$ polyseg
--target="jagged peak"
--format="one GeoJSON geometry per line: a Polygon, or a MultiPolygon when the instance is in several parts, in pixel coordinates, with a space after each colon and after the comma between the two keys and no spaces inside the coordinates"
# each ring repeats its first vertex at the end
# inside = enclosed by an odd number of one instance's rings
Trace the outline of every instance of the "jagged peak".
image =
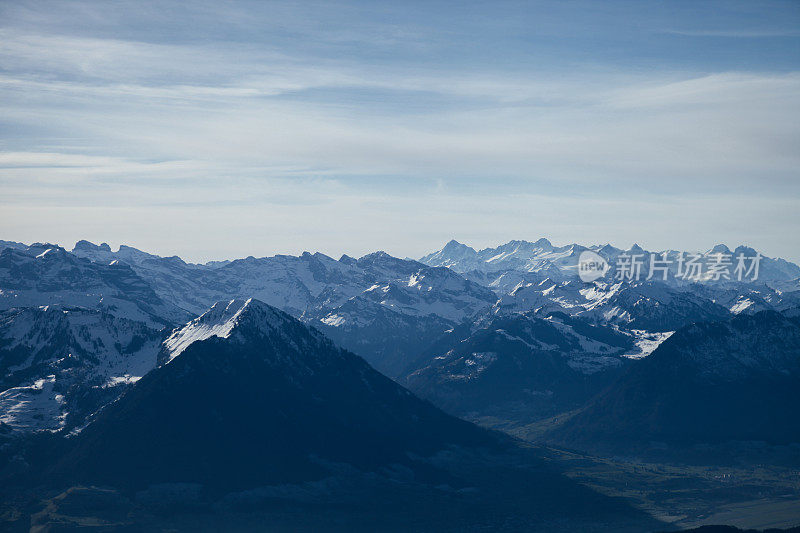
{"type": "Polygon", "coordinates": [[[86,251],[98,251],[111,252],[110,246],[105,242],[99,245],[97,245],[87,240],[80,240],[76,242],[73,248],[73,252],[81,250],[86,251]]]}
{"type": "Polygon", "coordinates": [[[475,251],[471,247],[458,241],[454,239],[450,239],[442,249],[442,251],[449,250],[447,251],[454,250],[470,250],[475,251]]]}
{"type": "Polygon", "coordinates": [[[731,250],[724,244],[721,243],[716,245],[707,252],[707,254],[730,254],[731,250]]]}
{"type": "Polygon", "coordinates": [[[388,258],[393,257],[384,251],[380,250],[365,255],[359,258],[359,261],[366,260],[372,260],[377,259],[388,258]]]}
{"type": "Polygon", "coordinates": [[[344,264],[351,265],[358,263],[356,259],[346,254],[343,254],[338,261],[344,264]]]}
{"type": "Polygon", "coordinates": [[[117,252],[119,256],[133,259],[138,258],[138,259],[145,258],[161,258],[159,256],[145,252],[134,247],[123,244],[121,244],[117,252]]]}
{"type": "Polygon", "coordinates": [[[29,249],[53,249],[65,251],[64,248],[57,244],[51,243],[41,242],[37,242],[30,245],[29,249]]]}
{"type": "MultiPolygon", "coordinates": [[[[46,258],[50,259],[57,256],[63,258],[67,256],[68,252],[62,247],[56,244],[48,243],[41,243],[37,242],[28,247],[27,251],[23,251],[23,255],[33,256],[38,259],[46,258]]],[[[7,248],[6,251],[11,251],[11,248],[7,248]]]]}
{"type": "Polygon", "coordinates": [[[177,329],[164,341],[163,346],[168,355],[168,362],[179,355],[195,342],[202,341],[213,337],[230,338],[239,325],[254,326],[248,329],[250,333],[263,337],[279,329],[287,323],[295,320],[287,314],[257,299],[249,298],[217,302],[201,315],[182,327],[177,329]]]}
{"type": "Polygon", "coordinates": [[[421,262],[425,263],[430,261],[435,262],[440,262],[443,260],[446,262],[451,262],[460,258],[464,258],[468,257],[471,259],[477,257],[478,253],[475,249],[452,238],[442,249],[435,251],[420,258],[421,262]]]}
{"type": "Polygon", "coordinates": [[[733,253],[737,255],[741,253],[749,257],[756,256],[757,252],[754,248],[744,245],[738,245],[733,253]]]}
{"type": "Polygon", "coordinates": [[[599,252],[603,252],[614,253],[622,251],[609,243],[607,243],[603,245],[599,248],[599,252]]]}
{"type": "Polygon", "coordinates": [[[121,243],[119,250],[120,251],[130,251],[143,253],[145,253],[140,250],[134,247],[128,245],[122,244],[121,243]]]}

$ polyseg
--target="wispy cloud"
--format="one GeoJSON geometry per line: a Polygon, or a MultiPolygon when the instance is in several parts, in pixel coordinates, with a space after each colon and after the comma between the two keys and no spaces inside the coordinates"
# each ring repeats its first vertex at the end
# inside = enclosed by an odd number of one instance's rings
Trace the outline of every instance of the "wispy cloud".
{"type": "MultiPolygon", "coordinates": [[[[180,230],[190,257],[201,259],[204,240],[219,234],[215,221],[224,220],[233,233],[224,244],[242,253],[251,240],[268,235],[272,251],[291,251],[300,235],[308,248],[357,251],[384,244],[400,255],[420,253],[448,235],[471,236],[477,241],[544,234],[570,240],[631,239],[636,231],[668,238],[680,213],[680,239],[714,241],[743,229],[735,220],[750,208],[760,218],[747,229],[779,255],[800,248],[799,237],[780,238],[777,231],[800,225],[790,200],[800,198],[800,120],[800,65],[770,71],[756,61],[736,69],[711,62],[668,64],[663,57],[642,68],[639,57],[604,57],[618,46],[618,35],[602,34],[598,54],[580,56],[574,46],[595,46],[577,29],[545,12],[529,26],[508,17],[482,25],[447,13],[431,13],[438,26],[418,16],[365,11],[347,3],[314,18],[294,4],[202,4],[188,15],[178,4],[121,4],[118,10],[82,2],[49,8],[25,2],[4,7],[0,38],[0,222],[11,238],[48,239],[46,228],[79,238],[96,232],[112,242],[111,227],[130,242],[162,246],[180,230]],[[182,26],[177,13],[194,17],[182,26]]],[[[690,246],[681,242],[663,242],[663,247],[690,246]]]]}

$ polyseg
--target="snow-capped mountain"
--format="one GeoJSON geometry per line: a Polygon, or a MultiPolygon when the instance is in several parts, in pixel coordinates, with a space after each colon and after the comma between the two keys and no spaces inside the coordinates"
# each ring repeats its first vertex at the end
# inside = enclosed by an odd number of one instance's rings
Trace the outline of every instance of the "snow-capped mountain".
{"type": "Polygon", "coordinates": [[[109,247],[80,241],[73,252],[96,261],[129,263],[136,272],[151,283],[161,298],[200,313],[215,301],[232,298],[256,298],[281,309],[325,331],[343,346],[354,351],[382,370],[391,374],[404,369],[409,353],[416,354],[422,347],[454,325],[494,304],[498,298],[492,290],[469,280],[449,269],[430,267],[415,261],[395,258],[384,252],[376,252],[355,260],[345,255],[337,261],[321,253],[259,258],[250,257],[212,266],[186,264],[178,258],[161,258],[124,246],[112,253],[109,247]]]}
{"type": "Polygon", "coordinates": [[[684,252],[672,250],[650,252],[635,244],[629,250],[622,250],[607,244],[586,246],[575,244],[554,247],[546,238],[533,242],[515,240],[494,248],[488,248],[478,251],[452,240],[440,250],[423,257],[419,261],[432,266],[445,266],[462,273],[480,273],[481,278],[495,278],[485,284],[489,285],[508,271],[537,273],[555,280],[576,279],[578,262],[582,252],[589,250],[599,255],[608,262],[610,268],[603,280],[611,282],[620,273],[621,261],[624,257],[633,270],[634,261],[641,272],[641,280],[647,279],[653,266],[652,274],[654,279],[662,279],[665,275],[668,281],[681,284],[686,279],[708,283],[724,283],[728,281],[752,281],[756,274],[751,259],[759,255],[757,281],[766,282],[772,285],[789,284],[797,291],[800,267],[783,259],[765,257],[750,247],[740,246],[732,250],[721,243],[704,252],[684,252]],[[744,258],[741,272],[737,271],[739,255],[744,258]],[[725,271],[728,275],[716,275],[714,271],[725,271]],[[725,267],[715,266],[717,262],[725,267]]]}
{"type": "Polygon", "coordinates": [[[121,318],[107,312],[81,308],[47,306],[40,308],[13,309],[0,312],[0,420],[4,428],[18,432],[71,427],[82,424],[87,416],[118,396],[128,385],[139,379],[156,366],[156,359],[164,333],[144,323],[121,318]]]}
{"type": "Polygon", "coordinates": [[[660,345],[650,356],[633,363],[620,380],[552,434],[553,440],[579,449],[645,452],[654,446],[662,450],[686,450],[699,445],[719,444],[729,441],[759,441],[782,445],[800,443],[800,416],[794,407],[800,403],[800,323],[771,310],[751,315],[740,315],[728,321],[699,323],[681,329],[660,345]]]}
{"type": "Polygon", "coordinates": [[[121,245],[116,253],[106,244],[96,245],[88,241],[83,240],[76,243],[72,251],[73,254],[100,264],[126,264],[146,281],[161,298],[195,315],[202,312],[219,297],[219,292],[226,288],[221,280],[206,274],[223,265],[218,264],[198,265],[187,263],[178,257],[162,257],[144,252],[129,246],[121,245]]]}
{"type": "Polygon", "coordinates": [[[339,302],[367,287],[370,281],[362,270],[346,262],[337,261],[322,254],[305,253],[298,257],[283,255],[261,258],[249,257],[232,261],[210,263],[205,265],[189,264],[177,257],[158,257],[124,245],[115,253],[107,246],[97,246],[84,240],[76,244],[73,253],[100,262],[119,262],[127,264],[151,284],[162,298],[194,313],[201,313],[216,301],[232,297],[256,297],[298,316],[320,299],[332,299],[339,302]]]}
{"type": "Polygon", "coordinates": [[[578,314],[595,322],[621,325],[628,329],[635,329],[659,332],[673,331],[693,322],[724,319],[730,316],[729,310],[711,300],[698,295],[694,290],[678,290],[663,282],[647,282],[624,284],[619,283],[606,287],[603,294],[597,291],[599,297],[586,306],[586,310],[578,314]]]}
{"type": "Polygon", "coordinates": [[[800,290],[782,290],[771,287],[763,283],[751,283],[749,284],[729,284],[720,286],[697,284],[693,287],[694,293],[702,297],[709,299],[726,308],[733,314],[752,314],[765,310],[772,310],[781,312],[800,305],[800,290]]]}
{"type": "Polygon", "coordinates": [[[598,281],[589,284],[574,280],[557,282],[548,278],[536,284],[520,284],[509,293],[502,296],[495,307],[495,314],[535,311],[542,313],[553,312],[562,312],[587,319],[596,324],[602,324],[632,330],[645,330],[655,332],[673,331],[685,325],[698,321],[723,319],[732,315],[730,310],[714,301],[718,289],[698,286],[676,286],[654,281],[623,283],[609,283],[598,281]]]}
{"type": "Polygon", "coordinates": [[[321,334],[279,310],[253,299],[218,303],[205,314],[175,332],[164,344],[169,361],[141,379],[122,398],[105,408],[70,444],[71,449],[54,467],[56,474],[69,476],[73,481],[120,483],[134,487],[146,487],[155,483],[182,481],[245,488],[272,483],[313,479],[326,475],[326,464],[346,463],[372,469],[389,463],[410,464],[409,454],[428,456],[450,445],[475,446],[496,446],[496,440],[484,431],[446,415],[372,369],[364,360],[335,346],[321,334]]]}
{"type": "Polygon", "coordinates": [[[332,308],[324,307],[302,316],[308,323],[321,329],[339,344],[363,357],[379,370],[392,377],[397,377],[420,351],[447,331],[486,310],[496,302],[497,296],[493,291],[466,279],[449,269],[426,267],[418,263],[403,261],[404,265],[414,267],[404,270],[393,266],[395,272],[400,271],[407,278],[375,284],[337,307],[332,308]]]}
{"type": "Polygon", "coordinates": [[[546,239],[540,239],[536,242],[520,241],[515,240],[494,248],[487,248],[480,251],[452,240],[441,250],[422,257],[420,262],[433,266],[444,266],[463,273],[474,271],[491,272],[499,272],[509,270],[516,270],[530,272],[538,272],[554,266],[560,270],[574,268],[577,264],[579,255],[585,248],[575,244],[556,248],[546,239]]]}
{"type": "MultiPolygon", "coordinates": [[[[193,344],[214,337],[229,339],[230,343],[243,344],[255,337],[270,338],[270,342],[292,342],[295,349],[305,350],[309,348],[306,343],[310,338],[318,342],[324,337],[314,329],[307,330],[289,315],[257,300],[251,298],[246,300],[234,300],[216,303],[204,313],[181,327],[174,330],[164,342],[159,356],[160,362],[167,364],[193,344]],[[297,344],[289,338],[298,328],[303,331],[303,343],[297,344]]],[[[291,366],[298,361],[284,361],[291,366]]]]}
{"type": "Polygon", "coordinates": [[[118,252],[111,252],[109,247],[81,241],[75,246],[74,253],[97,261],[126,263],[151,284],[162,298],[186,309],[199,313],[219,299],[256,297],[297,317],[321,309],[334,309],[353,297],[390,286],[409,294],[432,290],[431,295],[416,297],[412,303],[407,296],[398,293],[398,299],[379,298],[382,303],[401,313],[419,316],[433,314],[456,322],[475,310],[473,300],[478,299],[482,305],[491,305],[496,299],[493,292],[475,284],[465,281],[463,277],[447,269],[433,269],[415,261],[395,258],[383,252],[369,254],[357,260],[346,256],[337,261],[323,254],[306,252],[299,256],[280,255],[261,258],[249,257],[211,266],[188,264],[176,257],[160,258],[123,245],[118,252]]]}
{"type": "Polygon", "coordinates": [[[0,309],[60,305],[101,309],[118,317],[144,322],[153,327],[162,327],[184,322],[190,317],[184,310],[160,298],[153,290],[150,285],[124,263],[100,264],[78,257],[55,245],[47,244],[35,244],[24,249],[7,247],[0,250],[0,309]]]}

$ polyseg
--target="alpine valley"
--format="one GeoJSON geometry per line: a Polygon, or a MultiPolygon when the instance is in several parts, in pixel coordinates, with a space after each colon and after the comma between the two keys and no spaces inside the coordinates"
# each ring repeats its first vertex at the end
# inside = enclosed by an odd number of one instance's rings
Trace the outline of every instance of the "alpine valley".
{"type": "Polygon", "coordinates": [[[717,245],[704,252],[553,244],[541,238],[477,250],[455,241],[417,260],[397,258],[380,251],[358,258],[308,253],[193,264],[124,246],[79,242],[70,250],[56,244],[0,241],[0,522],[8,531],[253,531],[669,531],[710,524],[786,528],[800,524],[800,266],[744,246],[717,245]],[[579,277],[582,260],[588,253],[608,266],[591,282],[579,277]]]}

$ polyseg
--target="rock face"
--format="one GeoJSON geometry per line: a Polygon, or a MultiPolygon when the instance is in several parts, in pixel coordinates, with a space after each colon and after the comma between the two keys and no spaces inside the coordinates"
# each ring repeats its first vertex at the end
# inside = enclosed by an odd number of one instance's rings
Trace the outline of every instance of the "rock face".
{"type": "Polygon", "coordinates": [[[703,444],[716,445],[731,441],[758,441],[780,445],[800,443],[800,416],[796,408],[800,401],[800,323],[772,311],[765,311],[749,316],[742,315],[725,322],[698,323],[679,330],[663,343],[649,356],[633,364],[619,381],[551,435],[553,440],[583,449],[630,452],[654,446],[679,449],[703,444]]]}

